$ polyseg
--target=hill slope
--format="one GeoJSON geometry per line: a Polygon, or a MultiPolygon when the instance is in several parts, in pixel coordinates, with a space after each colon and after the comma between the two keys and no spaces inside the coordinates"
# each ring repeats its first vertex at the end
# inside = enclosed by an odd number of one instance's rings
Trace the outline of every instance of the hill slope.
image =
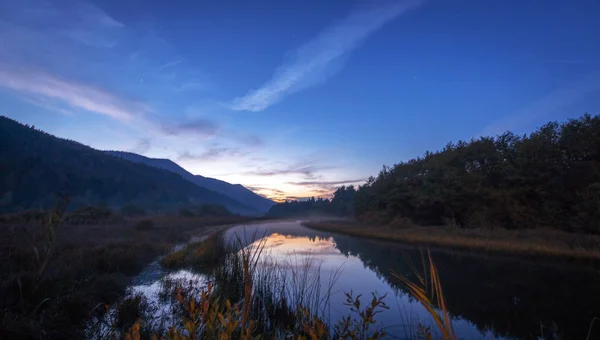
{"type": "Polygon", "coordinates": [[[225,195],[194,185],[172,172],[114,157],[76,142],[62,139],[32,128],[0,115],[0,212],[9,212],[32,208],[47,207],[53,204],[57,193],[65,193],[71,198],[73,207],[103,203],[114,207],[129,203],[135,203],[154,210],[162,210],[175,209],[181,206],[210,203],[223,205],[235,213],[255,215],[257,211],[225,195]]]}
{"type": "Polygon", "coordinates": [[[167,170],[178,174],[185,179],[205,188],[221,193],[241,202],[263,213],[268,211],[275,203],[272,201],[255,193],[239,184],[231,184],[227,182],[212,178],[195,175],[190,173],[174,162],[168,159],[156,159],[146,157],[133,153],[118,151],[104,151],[108,154],[134,162],[141,163],[151,166],[167,170]]]}

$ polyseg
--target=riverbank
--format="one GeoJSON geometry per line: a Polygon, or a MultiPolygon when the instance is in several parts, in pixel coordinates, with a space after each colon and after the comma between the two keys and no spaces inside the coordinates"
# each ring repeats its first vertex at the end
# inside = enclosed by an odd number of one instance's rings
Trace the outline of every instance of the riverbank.
{"type": "Polygon", "coordinates": [[[594,235],[573,234],[552,230],[524,230],[512,231],[501,229],[492,230],[482,229],[463,229],[448,227],[410,227],[401,229],[384,226],[373,226],[351,222],[328,221],[326,222],[304,222],[303,225],[311,229],[379,240],[401,242],[415,244],[425,244],[449,249],[464,250],[482,253],[493,253],[533,257],[543,257],[560,259],[570,261],[585,262],[595,266],[600,262],[600,236],[594,235]]]}
{"type": "Polygon", "coordinates": [[[51,338],[79,338],[82,334],[85,321],[94,315],[105,312],[109,305],[121,298],[132,279],[150,262],[171,250],[174,245],[184,243],[194,237],[201,237],[235,224],[246,223],[261,219],[235,216],[223,217],[198,217],[155,216],[137,219],[121,219],[111,223],[89,223],[84,225],[61,223],[57,225],[52,233],[48,233],[48,227],[36,222],[25,226],[0,222],[0,308],[4,316],[0,320],[0,338],[35,338],[42,333],[51,338]]]}

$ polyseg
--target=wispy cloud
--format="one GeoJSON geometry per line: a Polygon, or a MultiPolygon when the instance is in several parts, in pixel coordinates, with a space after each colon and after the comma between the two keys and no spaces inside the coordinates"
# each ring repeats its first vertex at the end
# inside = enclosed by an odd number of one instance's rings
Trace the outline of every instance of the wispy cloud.
{"type": "Polygon", "coordinates": [[[480,132],[478,136],[496,135],[507,131],[518,132],[525,128],[530,128],[534,125],[555,117],[573,114],[582,114],[583,112],[574,113],[572,112],[566,112],[567,108],[585,97],[593,93],[600,93],[600,73],[596,72],[575,81],[563,87],[558,89],[520,109],[513,112],[499,120],[491,123],[480,132]]]}
{"type": "Polygon", "coordinates": [[[320,197],[331,197],[334,192],[337,188],[342,185],[352,185],[360,183],[366,181],[366,178],[359,178],[357,179],[352,179],[337,181],[312,181],[290,182],[286,182],[289,184],[308,188],[310,192],[316,193],[320,197]]]}
{"type": "Polygon", "coordinates": [[[198,154],[194,154],[187,151],[183,152],[178,158],[177,160],[186,162],[193,161],[201,161],[216,160],[231,157],[236,158],[245,156],[249,153],[243,151],[238,148],[222,147],[218,146],[216,147],[211,147],[204,151],[198,154]]]}
{"type": "Polygon", "coordinates": [[[292,182],[288,182],[288,184],[296,185],[301,186],[332,186],[350,184],[358,183],[366,181],[366,178],[361,178],[357,179],[353,179],[340,181],[312,181],[292,182]]]}
{"type": "Polygon", "coordinates": [[[43,109],[50,111],[52,111],[65,115],[70,116],[75,114],[76,113],[71,110],[67,109],[56,104],[49,100],[42,98],[24,98],[25,101],[43,109]]]}
{"type": "Polygon", "coordinates": [[[151,139],[149,138],[141,138],[134,147],[129,150],[129,152],[132,152],[138,154],[142,154],[142,155],[149,151],[151,147],[151,139]]]}
{"type": "Polygon", "coordinates": [[[168,68],[176,66],[183,62],[183,60],[180,59],[176,60],[170,61],[164,64],[159,67],[159,71],[162,71],[168,68]]]}
{"type": "Polygon", "coordinates": [[[257,194],[262,196],[278,202],[285,201],[286,199],[290,199],[289,195],[284,191],[279,189],[266,187],[258,185],[246,185],[244,186],[257,194]]]}
{"type": "Polygon", "coordinates": [[[322,32],[317,37],[301,46],[291,54],[289,60],[279,67],[272,78],[260,88],[251,91],[244,96],[235,99],[231,105],[232,109],[246,111],[261,111],[291,94],[324,81],[340,69],[339,64],[343,56],[356,48],[367,38],[378,30],[386,23],[424,2],[423,0],[413,0],[409,1],[397,1],[367,10],[355,12],[322,32]]]}
{"type": "Polygon", "coordinates": [[[265,143],[263,139],[258,136],[254,135],[245,135],[247,136],[242,136],[237,138],[238,141],[244,145],[250,147],[260,147],[264,145],[265,143]]]}
{"type": "Polygon", "coordinates": [[[0,18],[10,22],[16,22],[20,25],[43,31],[45,36],[64,37],[90,46],[103,48],[112,47],[118,43],[123,29],[125,25],[113,18],[105,12],[92,4],[81,1],[53,2],[38,0],[23,0],[19,1],[10,1],[0,4],[0,18]]]}
{"type": "Polygon", "coordinates": [[[521,61],[525,62],[544,63],[552,63],[573,64],[581,64],[586,62],[584,60],[574,59],[534,59],[520,58],[515,59],[521,61]]]}
{"type": "Polygon", "coordinates": [[[0,86],[14,90],[59,100],[73,107],[108,116],[121,121],[128,121],[135,117],[140,117],[150,112],[150,109],[142,103],[127,99],[106,91],[87,85],[59,78],[45,72],[33,69],[19,68],[14,65],[0,63],[0,86]]]}
{"type": "Polygon", "coordinates": [[[316,174],[320,171],[334,168],[329,166],[311,165],[307,165],[305,166],[292,166],[284,168],[272,169],[261,169],[253,171],[246,172],[247,175],[264,176],[289,175],[303,175],[307,179],[314,179],[318,177],[316,174]]]}
{"type": "Polygon", "coordinates": [[[190,134],[204,137],[216,135],[220,130],[220,126],[213,121],[206,119],[199,118],[194,120],[185,122],[173,123],[168,123],[160,125],[161,131],[169,135],[190,134]]]}

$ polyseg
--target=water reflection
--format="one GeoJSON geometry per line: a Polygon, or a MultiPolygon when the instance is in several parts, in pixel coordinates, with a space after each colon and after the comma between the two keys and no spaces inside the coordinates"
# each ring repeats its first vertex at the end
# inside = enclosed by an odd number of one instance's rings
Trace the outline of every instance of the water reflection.
{"type": "MultiPolygon", "coordinates": [[[[371,293],[382,295],[387,294],[386,302],[390,309],[382,312],[377,318],[381,325],[391,338],[413,338],[415,324],[434,325],[431,317],[421,305],[409,298],[408,294],[386,280],[377,268],[373,268],[358,255],[361,250],[349,250],[346,246],[341,248],[338,243],[349,237],[333,235],[304,228],[297,222],[290,222],[253,226],[242,226],[230,229],[227,235],[230,240],[240,237],[245,246],[252,243],[257,238],[263,239],[268,256],[274,257],[285,266],[304,263],[300,258],[307,256],[319,263],[322,280],[322,289],[327,289],[328,278],[339,271],[339,276],[333,285],[331,297],[331,314],[326,318],[335,321],[348,314],[348,307],[344,306],[345,298],[344,292],[353,292],[355,296],[361,293],[364,303],[371,298],[371,293]]],[[[489,338],[493,335],[490,330],[480,330],[471,322],[460,317],[456,317],[454,323],[458,337],[463,339],[484,338],[489,338]]]]}
{"type": "MultiPolygon", "coordinates": [[[[520,261],[515,259],[488,258],[448,252],[433,252],[441,278],[447,303],[452,314],[470,320],[480,330],[493,330],[494,334],[522,339],[554,338],[554,332],[560,334],[562,339],[582,339],[586,337],[591,320],[600,314],[600,293],[594,288],[600,286],[600,273],[582,268],[568,268],[545,264],[520,261]]],[[[355,255],[370,269],[378,273],[380,277],[394,287],[404,289],[389,273],[393,270],[410,276],[411,271],[407,264],[407,260],[419,264],[420,256],[419,250],[395,244],[358,240],[350,237],[334,236],[337,247],[342,253],[355,255]]]]}
{"type": "MultiPolygon", "coordinates": [[[[564,339],[585,338],[589,324],[594,316],[600,316],[598,293],[593,288],[600,285],[600,276],[598,272],[581,269],[569,269],[514,260],[487,258],[449,253],[434,252],[433,256],[438,268],[457,335],[463,339],[500,338],[536,339],[543,337],[551,340],[554,327],[564,339]]],[[[411,277],[410,262],[421,264],[420,249],[389,243],[372,241],[310,230],[301,226],[299,222],[279,222],[236,227],[228,230],[225,237],[231,241],[239,239],[245,246],[263,238],[266,254],[273,262],[287,266],[306,266],[307,260],[319,271],[322,289],[326,288],[332,276],[339,275],[333,284],[328,319],[334,321],[348,313],[343,292],[351,291],[370,299],[372,291],[381,295],[387,294],[386,302],[390,308],[378,316],[378,320],[392,338],[413,338],[415,324],[433,325],[431,318],[421,305],[412,300],[399,282],[389,274],[394,271],[411,277]]],[[[158,313],[164,313],[171,302],[160,298],[160,291],[166,281],[175,279],[196,280],[195,285],[201,286],[207,281],[203,276],[186,271],[166,274],[156,264],[138,278],[131,292],[144,294],[152,301],[162,303],[158,313]]]]}

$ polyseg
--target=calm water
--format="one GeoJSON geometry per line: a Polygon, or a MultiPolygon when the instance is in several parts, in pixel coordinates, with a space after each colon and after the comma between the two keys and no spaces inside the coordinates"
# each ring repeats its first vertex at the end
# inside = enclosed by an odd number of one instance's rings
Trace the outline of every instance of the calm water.
{"type": "MultiPolygon", "coordinates": [[[[487,258],[443,252],[433,252],[432,256],[439,270],[444,292],[458,337],[462,339],[490,339],[507,338],[526,339],[553,338],[556,332],[564,339],[585,339],[589,325],[594,316],[600,316],[600,272],[502,259],[487,258]]],[[[265,250],[269,256],[288,265],[304,266],[308,257],[312,266],[319,272],[323,286],[328,286],[329,278],[335,275],[328,318],[334,321],[347,314],[344,292],[352,291],[356,295],[361,293],[365,304],[373,291],[380,295],[387,294],[386,303],[390,307],[376,318],[391,338],[405,338],[416,324],[432,325],[432,320],[421,305],[410,297],[403,286],[391,276],[392,271],[411,277],[413,272],[409,263],[413,263],[420,269],[422,252],[416,247],[374,241],[310,230],[296,222],[277,222],[234,227],[227,231],[226,237],[232,239],[234,234],[244,235],[248,241],[254,232],[265,237],[265,250]]],[[[141,274],[131,288],[133,292],[145,294],[151,301],[158,302],[157,314],[168,314],[169,303],[159,297],[164,278],[192,280],[198,286],[205,284],[205,278],[185,270],[167,274],[155,262],[141,274]]],[[[598,329],[591,337],[600,336],[598,329]]]]}

